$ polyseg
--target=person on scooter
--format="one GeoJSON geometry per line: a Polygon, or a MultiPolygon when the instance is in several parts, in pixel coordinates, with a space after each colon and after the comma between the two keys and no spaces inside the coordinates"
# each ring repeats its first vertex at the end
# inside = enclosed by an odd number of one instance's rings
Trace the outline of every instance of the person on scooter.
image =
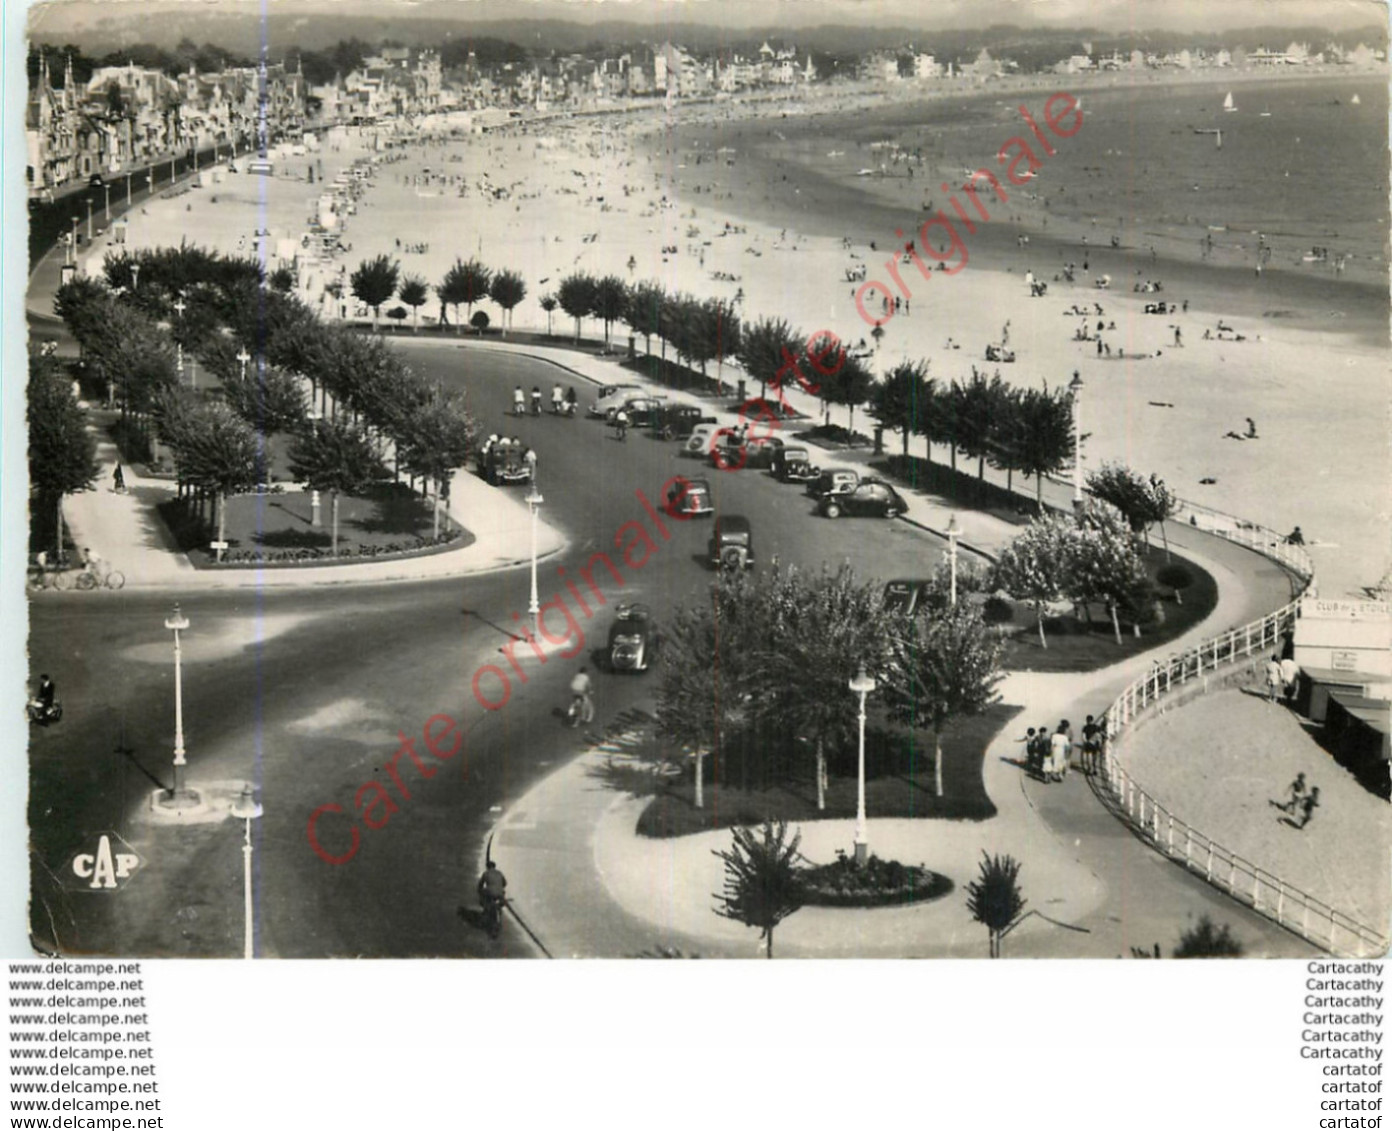
{"type": "Polygon", "coordinates": [[[559,415],[563,410],[563,406],[564,400],[562,387],[558,382],[553,388],[551,402],[552,412],[559,415]]]}
{"type": "Polygon", "coordinates": [[[525,395],[521,386],[519,385],[515,387],[513,398],[513,410],[515,415],[523,415],[525,412],[525,395]]]}
{"type": "Polygon", "coordinates": [[[588,726],[594,719],[594,705],[592,695],[593,684],[585,666],[582,666],[570,684],[570,689],[574,698],[579,704],[579,720],[588,726]]]}
{"type": "Polygon", "coordinates": [[[502,909],[506,902],[506,878],[490,858],[477,884],[477,895],[486,920],[490,920],[496,915],[496,925],[490,924],[494,931],[500,928],[502,909]]]}
{"type": "Polygon", "coordinates": [[[614,426],[616,430],[616,438],[620,441],[626,440],[626,433],[629,423],[628,413],[621,407],[614,416],[614,426]]]}
{"type": "Polygon", "coordinates": [[[567,387],[565,398],[566,413],[573,416],[577,410],[578,400],[574,386],[567,387]]]}
{"type": "Polygon", "coordinates": [[[542,394],[539,386],[534,385],[530,395],[531,403],[531,411],[533,416],[540,416],[542,409],[542,394]]]}

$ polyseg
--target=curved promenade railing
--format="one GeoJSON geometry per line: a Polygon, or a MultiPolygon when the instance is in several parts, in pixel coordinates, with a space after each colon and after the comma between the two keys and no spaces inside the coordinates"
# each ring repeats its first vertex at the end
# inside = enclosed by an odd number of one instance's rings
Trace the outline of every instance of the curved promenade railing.
{"type": "Polygon", "coordinates": [[[1199,506],[1185,503],[1179,520],[1259,552],[1288,568],[1299,580],[1299,592],[1293,601],[1263,618],[1213,637],[1153,668],[1126,688],[1106,712],[1108,740],[1104,748],[1103,775],[1096,785],[1106,805],[1155,849],[1243,903],[1332,954],[1350,957],[1380,955],[1388,950],[1388,941],[1382,934],[1230,850],[1184,821],[1139,785],[1118,759],[1115,747],[1121,734],[1142,718],[1184,702],[1208,690],[1213,679],[1232,684],[1243,682],[1256,671],[1256,664],[1293,630],[1303,598],[1315,594],[1313,566],[1303,548],[1260,526],[1199,506]]]}

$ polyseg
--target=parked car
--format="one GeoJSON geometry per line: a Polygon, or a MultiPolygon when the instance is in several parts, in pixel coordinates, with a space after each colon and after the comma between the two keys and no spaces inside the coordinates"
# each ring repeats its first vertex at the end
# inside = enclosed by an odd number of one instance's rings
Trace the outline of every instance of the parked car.
{"type": "Polygon", "coordinates": [[[783,439],[773,436],[750,436],[742,444],[733,432],[719,438],[727,442],[718,444],[711,449],[710,460],[713,465],[723,470],[759,469],[771,466],[775,452],[783,447],[783,439]]]}
{"type": "Polygon", "coordinates": [[[94,188],[103,187],[105,182],[101,174],[97,173],[93,173],[89,178],[89,186],[94,188]]]}
{"type": "Polygon", "coordinates": [[[649,670],[658,649],[658,637],[652,620],[651,611],[647,605],[636,603],[617,605],[616,619],[609,629],[608,644],[609,669],[616,672],[644,672],[649,670]]]}
{"type": "Polygon", "coordinates": [[[662,439],[667,440],[688,438],[699,424],[715,424],[715,418],[704,414],[698,406],[683,404],[664,404],[654,415],[652,426],[653,432],[662,439]]]}
{"type": "Polygon", "coordinates": [[[887,583],[884,590],[884,604],[889,610],[901,613],[906,617],[912,617],[926,602],[932,587],[931,581],[923,579],[894,580],[887,583]]]}
{"type": "Polygon", "coordinates": [[[700,423],[695,426],[682,449],[682,455],[693,455],[699,458],[705,458],[715,440],[715,435],[721,427],[715,423],[700,423]]]}
{"type": "Polygon", "coordinates": [[[739,515],[719,515],[708,546],[709,560],[713,567],[732,571],[752,568],[754,564],[754,552],[751,527],[748,519],[739,515]]]}
{"type": "Polygon", "coordinates": [[[812,464],[809,451],[806,447],[785,445],[772,453],[771,473],[783,483],[794,482],[811,482],[821,474],[821,470],[812,464]]]}
{"type": "Polygon", "coordinates": [[[643,391],[639,384],[618,384],[602,386],[599,394],[587,411],[590,416],[604,419],[611,409],[615,409],[634,396],[642,395],[643,391]]]}
{"type": "Polygon", "coordinates": [[[672,516],[701,516],[714,513],[714,509],[709,482],[703,478],[689,479],[679,478],[670,489],[667,496],[663,501],[665,510],[672,516]]]}
{"type": "Polygon", "coordinates": [[[487,482],[494,485],[512,485],[529,482],[531,475],[531,467],[524,457],[524,450],[516,445],[509,445],[505,448],[495,447],[490,450],[486,460],[485,475],[487,482]]]}
{"type": "Polygon", "coordinates": [[[605,414],[606,422],[612,424],[621,408],[627,415],[630,428],[650,428],[658,412],[664,404],[663,400],[655,396],[642,395],[632,397],[613,407],[605,414]]]}
{"type": "Polygon", "coordinates": [[[836,518],[843,514],[854,515],[874,515],[895,519],[907,511],[907,504],[903,497],[889,484],[879,480],[866,478],[861,480],[849,490],[831,493],[823,496],[819,505],[822,514],[829,518],[836,518]]]}
{"type": "Polygon", "coordinates": [[[827,494],[839,494],[854,488],[859,481],[859,474],[852,470],[823,470],[818,476],[807,483],[806,492],[809,496],[819,499],[827,494]]]}

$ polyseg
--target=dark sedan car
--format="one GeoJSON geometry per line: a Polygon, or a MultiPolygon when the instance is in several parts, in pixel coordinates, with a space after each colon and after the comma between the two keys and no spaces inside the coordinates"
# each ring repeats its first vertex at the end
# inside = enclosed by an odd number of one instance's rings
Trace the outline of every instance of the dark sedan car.
{"type": "Polygon", "coordinates": [[[895,518],[907,512],[907,504],[903,497],[889,484],[873,479],[863,479],[847,491],[824,495],[819,504],[820,513],[829,518],[836,518],[842,515],[865,515],[895,518]]]}
{"type": "Polygon", "coordinates": [[[683,439],[690,437],[698,424],[716,422],[716,418],[705,414],[698,406],[679,404],[665,404],[653,414],[651,425],[653,432],[664,440],[683,439]]]}

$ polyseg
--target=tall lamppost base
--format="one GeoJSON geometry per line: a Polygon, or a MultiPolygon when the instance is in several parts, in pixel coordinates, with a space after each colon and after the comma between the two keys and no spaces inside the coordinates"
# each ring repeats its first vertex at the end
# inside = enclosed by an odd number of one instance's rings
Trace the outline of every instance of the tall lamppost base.
{"type": "Polygon", "coordinates": [[[868,861],[868,845],[866,842],[857,840],[854,845],[854,863],[857,868],[864,867],[868,861]]]}
{"type": "Polygon", "coordinates": [[[156,804],[167,810],[183,810],[199,806],[201,802],[200,795],[195,791],[186,787],[161,792],[157,795],[156,804]]]}

